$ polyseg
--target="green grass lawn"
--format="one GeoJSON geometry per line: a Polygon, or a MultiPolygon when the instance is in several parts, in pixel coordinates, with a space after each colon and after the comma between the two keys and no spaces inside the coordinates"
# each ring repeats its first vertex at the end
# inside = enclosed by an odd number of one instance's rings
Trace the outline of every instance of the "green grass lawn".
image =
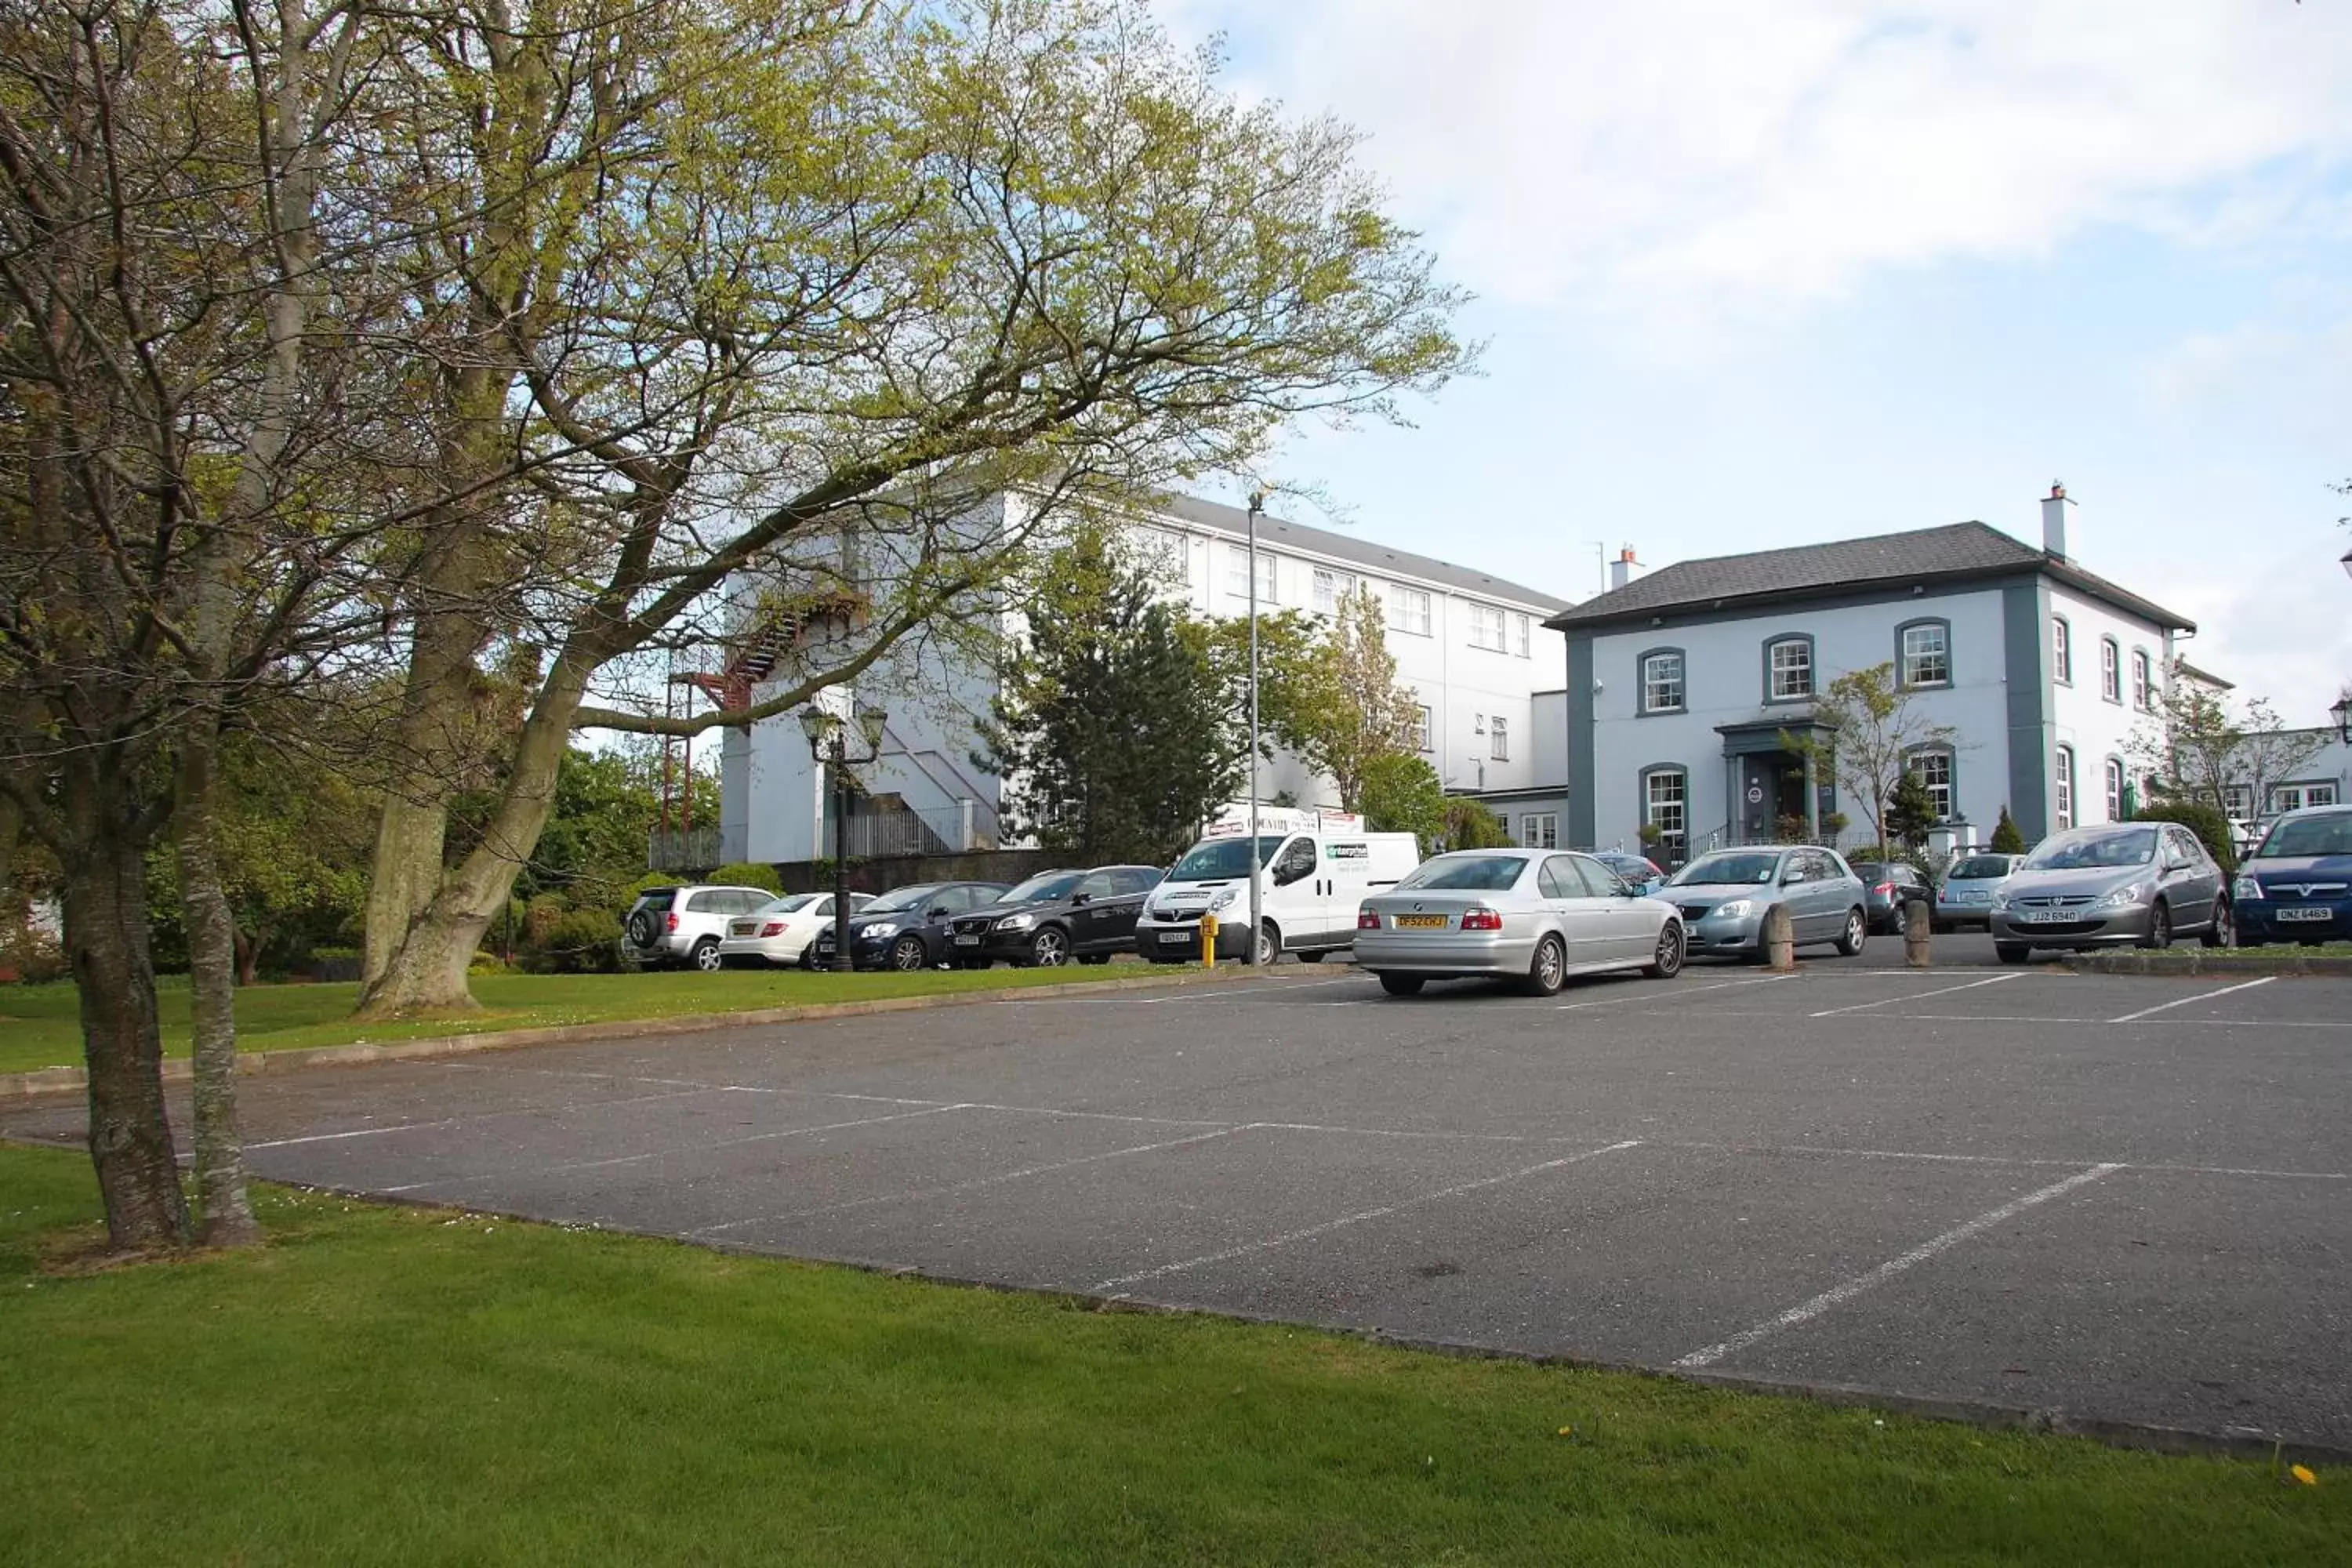
{"type": "MultiPolygon", "coordinates": [[[[1123,978],[1169,972],[1118,965],[837,974],[787,970],[699,972],[670,971],[601,975],[494,975],[475,977],[471,986],[481,1011],[362,1026],[350,1019],[358,989],[355,984],[256,985],[238,990],[237,1009],[242,1049],[268,1050],[567,1024],[746,1010],[797,1005],[1123,978]]],[[[82,1056],[76,993],[70,983],[0,986],[0,1073],[79,1063],[82,1056]]],[[[166,1055],[185,1056],[189,1049],[189,996],[184,979],[165,977],[159,995],[166,1055]]]]}
{"type": "Polygon", "coordinates": [[[1125,1313],[616,1237],[265,1189],[257,1195],[276,1243],[257,1254],[68,1275],[40,1267],[97,1234],[87,1162],[58,1152],[0,1148],[0,1561],[32,1563],[1153,1563],[2323,1564],[2352,1556],[2352,1476],[2323,1470],[2315,1487],[2283,1481],[2264,1464],[2153,1458],[2045,1436],[2001,1434],[1622,1375],[1419,1355],[1314,1331],[1125,1313]]]}

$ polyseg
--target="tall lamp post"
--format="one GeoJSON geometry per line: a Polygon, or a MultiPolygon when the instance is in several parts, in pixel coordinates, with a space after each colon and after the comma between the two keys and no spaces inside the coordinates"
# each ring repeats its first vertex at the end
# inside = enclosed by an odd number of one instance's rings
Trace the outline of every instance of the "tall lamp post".
{"type": "Polygon", "coordinates": [[[1248,497],[1247,516],[1249,650],[1249,728],[1250,918],[1245,963],[1257,963],[1263,923],[1262,915],[1259,795],[1259,686],[1257,523],[1265,498],[1263,489],[1254,489],[1248,497]]]}
{"type": "Polygon", "coordinates": [[[801,710],[801,723],[808,738],[814,761],[830,774],[835,795],[835,822],[834,931],[835,948],[832,967],[837,973],[850,973],[854,967],[850,941],[850,905],[846,868],[846,822],[849,806],[849,765],[872,762],[878,757],[887,715],[882,708],[860,709],[855,721],[866,744],[866,756],[852,759],[847,753],[846,727],[839,717],[812,705],[801,710]]]}

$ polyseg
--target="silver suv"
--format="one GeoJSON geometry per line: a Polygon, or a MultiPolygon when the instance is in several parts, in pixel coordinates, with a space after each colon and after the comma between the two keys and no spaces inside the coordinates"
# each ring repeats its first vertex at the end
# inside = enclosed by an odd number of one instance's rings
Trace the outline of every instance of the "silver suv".
{"type": "Polygon", "coordinates": [[[763,906],[777,895],[762,889],[735,886],[690,885],[645,889],[623,921],[622,957],[643,966],[654,967],[674,963],[688,963],[703,972],[717,972],[721,966],[719,945],[730,920],[763,906]]]}

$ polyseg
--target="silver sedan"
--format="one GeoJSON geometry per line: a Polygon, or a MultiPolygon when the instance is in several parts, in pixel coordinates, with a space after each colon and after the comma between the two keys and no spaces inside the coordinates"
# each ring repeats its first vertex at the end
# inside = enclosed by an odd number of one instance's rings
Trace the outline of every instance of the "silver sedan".
{"type": "Polygon", "coordinates": [[[1391,995],[1413,995],[1430,979],[1476,976],[1517,979],[1534,994],[1556,994],[1570,974],[1634,969],[1661,979],[1680,972],[1686,942],[1680,917],[1673,906],[1643,898],[1589,856],[1542,850],[1492,849],[1451,852],[1427,860],[1391,889],[1366,899],[1360,908],[1354,951],[1357,965],[1375,974],[1391,995]]]}
{"type": "Polygon", "coordinates": [[[2003,963],[2023,962],[2033,948],[2081,949],[2124,943],[2162,949],[2177,935],[2198,934],[2208,947],[2232,946],[2232,919],[2221,870],[2194,835],[2180,826],[2161,822],[2134,822],[2060,831],[2041,842],[1994,896],[1990,922],[1997,955],[2003,963]]]}

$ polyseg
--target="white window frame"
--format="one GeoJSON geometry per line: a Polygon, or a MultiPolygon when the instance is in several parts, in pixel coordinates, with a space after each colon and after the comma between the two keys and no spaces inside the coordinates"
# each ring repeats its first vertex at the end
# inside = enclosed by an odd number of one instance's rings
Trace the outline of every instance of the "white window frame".
{"type": "Polygon", "coordinates": [[[1930,621],[1905,626],[1902,633],[1902,678],[1899,684],[1906,688],[1941,688],[1952,685],[1951,642],[1948,624],[1942,621],[1930,621]],[[1915,650],[1913,638],[1929,636],[1936,637],[1937,647],[1915,650]],[[1930,676],[1918,673],[1932,659],[1941,674],[1930,676]]]}
{"type": "Polygon", "coordinates": [[[2254,802],[2252,787],[2245,784],[2224,784],[2221,789],[2225,816],[2239,821],[2250,821],[2254,816],[2254,802]]]}
{"type": "Polygon", "coordinates": [[[1496,715],[1489,719],[1490,761],[1509,761],[1509,752],[1507,721],[1504,716],[1496,715]]]}
{"type": "Polygon", "coordinates": [[[1410,727],[1409,738],[1416,751],[1426,754],[1433,751],[1433,710],[1428,704],[1416,705],[1417,719],[1410,727]]]}
{"type": "Polygon", "coordinates": [[[1517,656],[1524,658],[1531,658],[1531,617],[1524,613],[1516,616],[1517,656]]]}
{"type": "Polygon", "coordinates": [[[1956,801],[1956,759],[1951,748],[1931,747],[1912,753],[1906,760],[1906,771],[1918,778],[1934,804],[1937,821],[1948,821],[1954,816],[1956,801]],[[1929,775],[1929,765],[1933,763],[1941,763],[1942,779],[1939,784],[1929,775]]]}
{"type": "MultiPolygon", "coordinates": [[[[1231,597],[1246,601],[1250,593],[1250,552],[1246,546],[1228,543],[1227,594],[1231,597]]],[[[1257,600],[1262,605],[1277,603],[1276,591],[1276,574],[1275,555],[1261,548],[1256,554],[1258,569],[1257,600]]]]}
{"type": "Polygon", "coordinates": [[[1326,567],[1314,567],[1312,571],[1311,606],[1316,613],[1329,616],[1337,616],[1339,604],[1355,592],[1359,581],[1354,574],[1326,567]]]}
{"type": "Polygon", "coordinates": [[[1683,712],[1687,709],[1687,657],[1683,650],[1661,650],[1644,654],[1641,662],[1642,689],[1639,694],[1639,710],[1643,714],[1683,712]],[[1675,668],[1670,681],[1675,699],[1670,702],[1654,701],[1651,693],[1668,683],[1653,673],[1653,665],[1670,660],[1675,668]]]}
{"type": "Polygon", "coordinates": [[[2341,803],[2342,796],[2336,781],[2306,781],[2273,785],[2270,789],[2271,815],[2317,805],[2334,805],[2341,803]]]}
{"type": "Polygon", "coordinates": [[[2114,822],[2123,820],[2123,795],[2126,776],[2126,770],[2122,760],[2112,756],[2105,760],[2104,777],[2107,820],[2114,822]]]}
{"type": "Polygon", "coordinates": [[[2154,710],[2154,679],[2151,658],[2145,649],[2135,648],[2132,655],[2133,705],[2139,711],[2151,713],[2154,710]]]}
{"type": "Polygon", "coordinates": [[[1387,626],[1391,631],[1423,637],[1433,636],[1432,596],[1429,592],[1397,584],[1391,587],[1387,599],[1387,626]]]}
{"type": "Polygon", "coordinates": [[[2054,615],[2051,617],[2051,640],[2053,678],[2057,683],[2071,686],[2073,682],[2071,625],[2064,616],[2054,615]]]}
{"type": "Polygon", "coordinates": [[[1815,696],[1813,644],[1803,636],[1776,638],[1768,645],[1769,700],[1776,702],[1806,700],[1815,696]],[[1799,677],[1802,679],[1801,689],[1784,689],[1784,678],[1799,677]],[[1784,650],[1795,650],[1801,658],[1801,662],[1782,660],[1784,650]]]}
{"type": "Polygon", "coordinates": [[[1544,849],[1558,848],[1558,816],[1557,812],[1537,813],[1523,814],[1520,820],[1519,845],[1524,847],[1544,849]]]}
{"type": "Polygon", "coordinates": [[[2100,638],[2101,657],[2101,693],[2104,700],[2119,704],[2123,700],[2120,645],[2112,636],[2100,638]]]}
{"type": "Polygon", "coordinates": [[[1689,777],[1687,769],[1668,766],[1653,769],[1643,777],[1643,818],[1644,825],[1656,826],[1664,839],[1687,843],[1689,777]],[[1659,785],[1671,780],[1673,786],[1670,794],[1661,791],[1659,785]]]}
{"type": "Polygon", "coordinates": [[[1507,614],[1500,607],[1472,601],[1467,604],[1470,645],[1475,647],[1499,652],[1507,652],[1507,614]]]}
{"type": "Polygon", "coordinates": [[[2075,753],[2073,747],[2061,745],[2055,749],[2053,763],[2054,784],[2053,808],[2054,826],[2061,830],[2075,826],[2074,793],[2075,753]]]}

